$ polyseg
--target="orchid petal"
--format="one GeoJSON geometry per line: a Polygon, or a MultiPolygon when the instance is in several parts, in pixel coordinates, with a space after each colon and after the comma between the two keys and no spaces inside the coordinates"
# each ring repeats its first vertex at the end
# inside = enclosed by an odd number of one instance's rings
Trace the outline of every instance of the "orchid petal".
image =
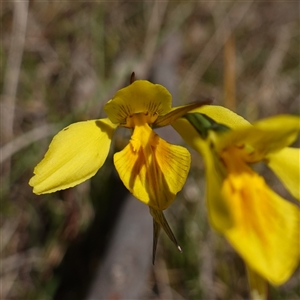
{"type": "Polygon", "coordinates": [[[232,145],[242,146],[246,146],[249,155],[244,159],[248,162],[254,162],[262,160],[267,154],[281,150],[281,149],[290,145],[296,140],[300,130],[300,118],[295,116],[287,115],[278,115],[280,116],[271,117],[260,121],[248,126],[244,126],[239,129],[224,133],[221,138],[219,138],[216,144],[217,152],[221,152],[225,148],[232,145]]]}
{"type": "Polygon", "coordinates": [[[161,85],[151,83],[145,80],[137,80],[128,86],[119,90],[111,100],[105,105],[104,109],[109,119],[115,124],[125,124],[128,116],[139,113],[148,113],[151,115],[156,116],[163,115],[171,111],[172,97],[166,88],[161,85]]]}
{"type": "MultiPolygon", "coordinates": [[[[182,188],[186,180],[190,166],[190,155],[187,149],[180,146],[172,145],[162,139],[150,129],[151,132],[147,138],[149,143],[140,145],[139,140],[135,140],[135,132],[130,142],[122,151],[114,154],[114,163],[121,179],[128,190],[138,199],[156,210],[164,210],[172,203],[176,195],[182,188]]],[[[147,131],[140,134],[147,137],[147,131]]],[[[138,132],[140,128],[136,128],[135,131],[138,132]]]]}
{"type": "Polygon", "coordinates": [[[205,164],[205,169],[207,181],[206,195],[208,212],[211,224],[217,231],[223,230],[232,226],[231,213],[221,193],[221,189],[223,181],[226,175],[226,171],[224,167],[214,151],[210,146],[210,145],[207,141],[202,139],[194,127],[184,118],[180,118],[172,123],[173,128],[176,130],[189,145],[203,156],[205,164]]]}
{"type": "Polygon", "coordinates": [[[299,237],[300,215],[298,207],[282,198],[274,192],[267,186],[262,177],[253,172],[245,172],[241,173],[230,173],[224,182],[222,190],[224,196],[231,209],[236,225],[222,232],[244,260],[246,264],[261,276],[276,285],[284,283],[292,274],[298,265],[299,259],[299,237]]]}
{"type": "Polygon", "coordinates": [[[232,129],[237,129],[243,126],[251,124],[245,119],[239,115],[226,108],[221,106],[211,105],[206,105],[189,112],[193,113],[197,112],[206,115],[212,119],[216,122],[224,125],[232,129]]]}
{"type": "Polygon", "coordinates": [[[104,163],[108,154],[112,137],[115,127],[108,119],[95,120],[85,121],[72,124],[62,130],[54,137],[44,158],[34,169],[34,175],[28,184],[33,187],[33,192],[37,194],[49,193],[64,189],[69,188],[81,183],[94,175],[104,163]]]}
{"type": "Polygon", "coordinates": [[[266,160],[267,164],[279,178],[285,186],[296,199],[300,200],[300,148],[294,148],[286,147],[278,152],[268,155],[266,160]]]}

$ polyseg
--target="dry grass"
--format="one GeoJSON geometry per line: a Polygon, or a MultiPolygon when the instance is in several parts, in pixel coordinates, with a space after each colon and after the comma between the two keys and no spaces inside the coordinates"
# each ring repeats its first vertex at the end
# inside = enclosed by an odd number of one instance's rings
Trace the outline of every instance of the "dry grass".
{"type": "MultiPolygon", "coordinates": [[[[229,2],[161,1],[64,2],[44,1],[1,2],[2,48],[0,53],[2,74],[1,119],[1,298],[9,299],[83,299],[89,284],[66,286],[74,292],[56,294],[59,286],[62,291],[64,278],[69,275],[66,268],[58,268],[70,246],[84,242],[95,215],[100,213],[99,219],[103,230],[92,237],[100,242],[108,240],[106,227],[111,224],[105,216],[107,211],[112,211],[109,197],[114,173],[111,163],[107,163],[90,186],[90,181],[68,191],[45,196],[34,196],[28,184],[34,166],[43,156],[56,129],[73,122],[103,116],[103,104],[121,87],[128,84],[130,73],[135,70],[137,78],[148,79],[164,85],[172,92],[175,104],[188,103],[207,96],[214,98],[214,103],[230,107],[251,121],[279,113],[299,114],[299,2],[229,2]],[[101,201],[94,201],[101,194],[101,201]]],[[[243,263],[223,239],[210,229],[205,213],[203,166],[201,159],[192,151],[193,163],[187,184],[167,214],[184,251],[181,256],[162,235],[154,269],[149,266],[149,278],[140,294],[142,299],[248,299],[247,285],[243,263]]],[[[299,271],[285,286],[271,290],[272,299],[300,299],[299,271]]],[[[125,141],[120,132],[115,139],[114,149],[121,148],[125,141]]],[[[77,253],[72,263],[79,264],[85,253],[77,253]]],[[[270,184],[285,195],[285,190],[271,179],[270,184]]],[[[122,295],[115,295],[110,299],[122,299],[122,295]]],[[[90,280],[92,272],[82,277],[90,280]]]]}

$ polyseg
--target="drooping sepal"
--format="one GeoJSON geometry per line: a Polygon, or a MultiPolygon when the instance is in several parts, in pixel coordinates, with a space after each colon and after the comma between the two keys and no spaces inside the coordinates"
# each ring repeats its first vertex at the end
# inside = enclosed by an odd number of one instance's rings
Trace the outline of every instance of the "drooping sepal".
{"type": "Polygon", "coordinates": [[[75,123],[68,126],[62,130],[54,137],[44,158],[34,169],[34,176],[29,180],[29,185],[33,187],[33,192],[37,194],[49,193],[72,187],[88,179],[94,175],[104,163],[107,157],[110,148],[111,140],[115,127],[108,119],[100,119],[75,123]]]}
{"type": "Polygon", "coordinates": [[[157,243],[158,239],[161,228],[162,228],[180,252],[182,252],[182,250],[177,241],[165,217],[163,213],[163,211],[154,209],[150,207],[149,206],[150,212],[151,216],[152,214],[153,220],[153,258],[152,260],[154,265],[157,243]]]}

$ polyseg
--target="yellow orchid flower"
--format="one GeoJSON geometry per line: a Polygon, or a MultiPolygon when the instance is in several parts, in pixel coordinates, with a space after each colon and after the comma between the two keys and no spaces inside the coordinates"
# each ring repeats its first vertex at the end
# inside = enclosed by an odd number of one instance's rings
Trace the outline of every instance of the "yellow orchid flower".
{"type": "Polygon", "coordinates": [[[275,172],[295,198],[299,199],[300,172],[299,149],[286,147],[294,142],[300,132],[300,118],[295,116],[283,115],[262,120],[252,125],[246,120],[223,107],[213,106],[204,106],[189,113],[185,117],[174,121],[172,125],[192,147],[203,155],[206,167],[207,191],[207,203],[210,221],[215,229],[224,235],[244,260],[248,267],[250,276],[250,282],[256,282],[257,291],[261,291],[262,296],[265,292],[262,283],[264,279],[275,285],[283,284],[292,274],[299,263],[300,231],[300,218],[299,207],[284,199],[269,188],[264,179],[250,168],[252,164],[263,161],[275,172]]]}
{"type": "Polygon", "coordinates": [[[112,99],[106,103],[104,109],[108,117],[103,119],[85,121],[72,124],[63,129],[54,137],[44,158],[34,169],[34,176],[29,180],[29,185],[33,187],[33,192],[37,194],[50,193],[75,186],[92,177],[103,165],[108,155],[113,134],[117,127],[125,127],[132,130],[132,136],[127,146],[121,151],[114,154],[114,163],[121,179],[128,190],[138,199],[149,206],[154,222],[154,236],[153,261],[155,253],[158,234],[162,227],[181,252],[181,250],[163,214],[162,210],[166,209],[173,201],[176,195],[182,188],[186,180],[190,166],[190,154],[186,148],[168,143],[159,137],[151,128],[166,126],[192,109],[199,107],[204,104],[197,103],[175,108],[171,108],[172,100],[171,95],[166,88],[158,84],[153,84],[144,80],[138,80],[133,82],[128,86],[118,91],[112,99]]]}

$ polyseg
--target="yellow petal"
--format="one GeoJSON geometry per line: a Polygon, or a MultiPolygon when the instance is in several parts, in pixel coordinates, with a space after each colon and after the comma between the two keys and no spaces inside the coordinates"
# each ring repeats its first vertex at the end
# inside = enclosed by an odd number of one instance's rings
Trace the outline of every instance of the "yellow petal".
{"type": "Polygon", "coordinates": [[[75,123],[63,129],[54,137],[44,158],[34,169],[34,175],[28,184],[33,187],[33,192],[37,194],[49,193],[75,186],[93,176],[103,164],[108,154],[112,137],[115,127],[108,119],[102,119],[98,120],[93,120],[75,123]]]}
{"type": "Polygon", "coordinates": [[[137,80],[128,86],[118,91],[112,99],[105,105],[104,109],[112,123],[117,124],[126,124],[126,119],[130,116],[137,113],[148,113],[150,118],[154,116],[156,117],[168,113],[171,109],[172,99],[171,95],[166,88],[161,85],[151,83],[145,80],[137,80]]]}
{"type": "Polygon", "coordinates": [[[231,214],[226,202],[225,202],[221,193],[221,189],[223,181],[226,175],[226,170],[214,151],[208,141],[202,139],[199,134],[189,122],[185,118],[181,118],[172,123],[172,125],[175,129],[189,145],[203,156],[205,164],[205,170],[207,182],[206,195],[208,212],[211,224],[216,230],[220,231],[232,226],[231,214]]]}
{"type": "MultiPolygon", "coordinates": [[[[114,159],[115,166],[123,183],[127,188],[136,198],[155,209],[160,210],[166,209],[172,202],[175,198],[176,194],[182,189],[187,177],[190,165],[190,154],[185,148],[167,143],[151,130],[148,126],[143,133],[144,138],[141,145],[139,139],[135,140],[135,134],[139,135],[139,132],[135,133],[129,143],[122,151],[115,154],[114,159]],[[148,140],[147,144],[143,144],[146,139],[148,140]],[[149,128],[152,132],[148,132],[149,128]]],[[[135,128],[135,132],[141,130],[140,128],[135,128]]]]}
{"type": "Polygon", "coordinates": [[[267,281],[254,271],[250,268],[247,265],[247,275],[250,288],[251,299],[254,300],[267,300],[268,298],[268,285],[267,281]]]}
{"type": "Polygon", "coordinates": [[[283,148],[288,146],[296,140],[300,130],[300,118],[292,115],[280,115],[265,119],[248,126],[243,126],[239,129],[226,132],[218,140],[216,144],[217,152],[221,152],[225,148],[232,145],[245,145],[248,153],[244,158],[247,162],[254,162],[262,160],[267,154],[281,150],[283,148]]]}
{"type": "Polygon", "coordinates": [[[299,262],[299,233],[300,219],[299,208],[295,205],[283,199],[269,188],[261,177],[254,173],[245,172],[237,174],[230,173],[224,182],[222,190],[224,196],[231,208],[235,222],[235,226],[222,232],[244,260],[247,265],[261,276],[275,285],[284,283],[292,274],[296,268],[299,262]]]}
{"type": "Polygon", "coordinates": [[[191,113],[196,112],[198,112],[206,115],[211,118],[216,122],[227,126],[232,129],[236,129],[241,127],[242,126],[251,124],[247,121],[247,120],[237,114],[226,108],[221,106],[211,105],[206,105],[192,111],[191,112],[191,113]]]}
{"type": "Polygon", "coordinates": [[[254,160],[258,157],[261,159],[264,154],[277,151],[288,146],[296,140],[300,130],[300,118],[292,115],[281,115],[268,118],[257,122],[252,125],[246,120],[240,116],[225,108],[220,106],[206,105],[189,112],[191,113],[196,112],[204,114],[208,116],[217,122],[227,126],[233,130],[224,135],[217,146],[218,149],[222,149],[235,144],[239,145],[246,144],[256,152],[252,154],[254,160]]]}
{"type": "Polygon", "coordinates": [[[300,200],[300,148],[292,148],[288,147],[284,148],[278,152],[268,155],[267,160],[266,159],[267,164],[274,172],[280,179],[285,186],[296,199],[300,200]]]}

